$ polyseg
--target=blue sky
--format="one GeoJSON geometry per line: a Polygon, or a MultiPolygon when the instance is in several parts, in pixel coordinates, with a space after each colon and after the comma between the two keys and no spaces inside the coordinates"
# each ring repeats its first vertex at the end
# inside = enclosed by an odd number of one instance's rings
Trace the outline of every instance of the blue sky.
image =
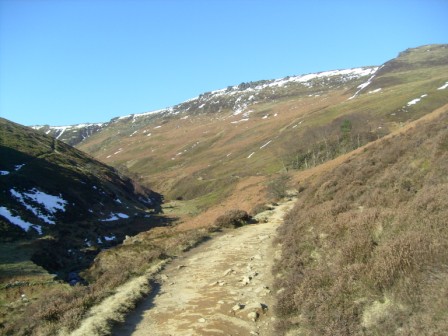
{"type": "Polygon", "coordinates": [[[248,81],[277,78],[292,75],[370,65],[379,65],[392,58],[405,49],[431,43],[448,43],[448,0],[331,1],[267,0],[13,0],[0,0],[0,116],[25,125],[47,124],[58,125],[107,121],[114,117],[134,113],[141,113],[174,105],[205,92],[248,81]]]}

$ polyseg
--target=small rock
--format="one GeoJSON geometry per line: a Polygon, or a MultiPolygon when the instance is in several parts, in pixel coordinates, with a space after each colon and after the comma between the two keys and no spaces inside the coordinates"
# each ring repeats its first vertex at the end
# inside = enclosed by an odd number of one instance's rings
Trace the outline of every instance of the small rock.
{"type": "Polygon", "coordinates": [[[267,235],[259,235],[258,237],[260,241],[262,241],[267,239],[271,236],[267,235]]]}
{"type": "Polygon", "coordinates": [[[238,303],[232,307],[232,311],[235,311],[233,312],[243,309],[245,306],[243,304],[238,303]]]}
{"type": "Polygon", "coordinates": [[[186,267],[185,265],[181,265],[177,266],[177,269],[180,269],[186,267]]]}
{"type": "Polygon", "coordinates": [[[219,286],[222,286],[226,284],[226,282],[222,281],[218,281],[219,286]]]}
{"type": "Polygon", "coordinates": [[[251,312],[247,314],[247,317],[254,322],[257,321],[257,320],[259,316],[260,315],[256,312],[251,312]]]}
{"type": "Polygon", "coordinates": [[[242,280],[243,285],[245,285],[249,284],[252,279],[252,277],[250,276],[244,276],[242,280]]]}
{"type": "Polygon", "coordinates": [[[199,318],[198,321],[200,323],[205,323],[206,321],[206,319],[204,318],[199,318]]]}
{"type": "Polygon", "coordinates": [[[254,256],[250,259],[252,260],[256,259],[257,260],[261,260],[262,258],[260,254],[258,254],[254,256]]]}
{"type": "Polygon", "coordinates": [[[229,275],[230,273],[234,272],[234,270],[230,268],[231,269],[226,270],[223,274],[225,276],[229,275]]]}
{"type": "Polygon", "coordinates": [[[162,274],[161,273],[160,278],[162,281],[167,281],[168,280],[168,276],[166,274],[162,274]]]}
{"type": "Polygon", "coordinates": [[[283,293],[285,290],[285,288],[281,288],[278,290],[277,291],[276,293],[277,295],[283,293]]]}
{"type": "Polygon", "coordinates": [[[246,309],[251,310],[263,311],[267,309],[267,305],[258,302],[254,302],[245,306],[246,309]]]}
{"type": "Polygon", "coordinates": [[[226,303],[222,300],[219,300],[218,303],[219,304],[223,304],[226,303]]]}

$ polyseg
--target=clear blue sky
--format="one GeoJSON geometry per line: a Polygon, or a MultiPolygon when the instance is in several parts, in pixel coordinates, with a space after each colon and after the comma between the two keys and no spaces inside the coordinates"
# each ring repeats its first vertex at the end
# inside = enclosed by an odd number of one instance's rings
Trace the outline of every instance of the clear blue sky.
{"type": "Polygon", "coordinates": [[[404,49],[430,43],[448,43],[448,0],[327,1],[311,0],[257,0],[0,0],[0,116],[25,125],[45,124],[56,125],[107,121],[116,116],[145,112],[174,105],[201,93],[248,81],[368,65],[379,65],[395,56],[404,49]]]}

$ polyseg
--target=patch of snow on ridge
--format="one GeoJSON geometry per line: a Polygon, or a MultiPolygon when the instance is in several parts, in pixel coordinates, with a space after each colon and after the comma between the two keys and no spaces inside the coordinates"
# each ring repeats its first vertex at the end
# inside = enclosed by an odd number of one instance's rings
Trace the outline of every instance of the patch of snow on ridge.
{"type": "Polygon", "coordinates": [[[59,139],[66,130],[66,129],[70,127],[61,127],[61,131],[60,132],[56,138],[57,139],[59,139]]]}
{"type": "Polygon", "coordinates": [[[119,117],[118,116],[118,120],[121,120],[131,118],[133,119],[133,122],[135,122],[135,119],[153,114],[168,112],[172,110],[171,108],[164,108],[166,109],[162,109],[151,111],[138,114],[132,114],[119,117]]]}
{"type": "Polygon", "coordinates": [[[376,93],[382,90],[383,89],[379,88],[368,92],[368,94],[376,93]]]}
{"type": "Polygon", "coordinates": [[[374,69],[375,70],[371,72],[372,76],[367,80],[367,82],[360,84],[358,87],[358,88],[360,90],[356,91],[356,93],[351,97],[347,99],[350,100],[354,98],[365,88],[370,85],[373,79],[374,78],[377,71],[383,67],[381,66],[382,67],[377,67],[372,69],[372,70],[374,69]]]}
{"type": "Polygon", "coordinates": [[[343,76],[347,79],[352,79],[369,75],[373,74],[377,71],[378,67],[374,67],[372,68],[357,68],[341,70],[335,70],[317,73],[283,78],[284,79],[278,79],[271,83],[262,85],[255,87],[258,89],[262,89],[266,87],[283,86],[286,84],[291,82],[306,83],[312,80],[320,78],[327,78],[337,76],[343,76]]]}
{"type": "Polygon", "coordinates": [[[0,175],[2,175],[2,176],[10,174],[10,172],[8,171],[0,171],[0,175]]]}
{"type": "MultiPolygon", "coordinates": [[[[98,126],[100,127],[104,125],[104,123],[83,123],[81,124],[70,125],[62,126],[50,126],[49,128],[50,130],[46,132],[48,132],[52,130],[60,131],[68,129],[68,130],[73,129],[78,129],[86,127],[94,126],[98,126]]],[[[39,125],[37,126],[31,126],[31,128],[38,130],[46,126],[39,125]]]]}
{"type": "Polygon", "coordinates": [[[20,227],[24,230],[27,231],[31,227],[37,230],[40,235],[42,234],[42,230],[41,226],[33,224],[32,224],[21,219],[21,217],[12,215],[10,211],[5,207],[0,207],[0,215],[6,218],[11,223],[20,227]]]}
{"type": "Polygon", "coordinates": [[[247,158],[248,159],[252,157],[255,153],[256,152],[252,152],[247,158]]]}
{"type": "Polygon", "coordinates": [[[438,88],[437,90],[443,90],[447,88],[448,88],[448,80],[444,85],[438,88]]]}

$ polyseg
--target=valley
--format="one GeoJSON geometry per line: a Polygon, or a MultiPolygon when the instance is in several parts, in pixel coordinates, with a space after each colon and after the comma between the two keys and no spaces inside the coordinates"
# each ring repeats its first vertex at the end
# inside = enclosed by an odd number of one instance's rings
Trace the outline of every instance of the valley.
{"type": "Polygon", "coordinates": [[[220,335],[225,331],[237,335],[360,335],[438,333],[446,328],[445,297],[436,295],[436,289],[446,292],[446,192],[447,181],[448,45],[431,45],[408,49],[384,64],[238,84],[206,93],[166,109],[117,117],[100,124],[23,127],[1,118],[1,196],[0,219],[2,259],[0,297],[2,306],[0,328],[7,335],[196,335],[220,335]],[[251,214],[238,228],[219,227],[219,219],[233,211],[251,214]],[[66,284],[75,273],[77,286],[66,284]]]}

